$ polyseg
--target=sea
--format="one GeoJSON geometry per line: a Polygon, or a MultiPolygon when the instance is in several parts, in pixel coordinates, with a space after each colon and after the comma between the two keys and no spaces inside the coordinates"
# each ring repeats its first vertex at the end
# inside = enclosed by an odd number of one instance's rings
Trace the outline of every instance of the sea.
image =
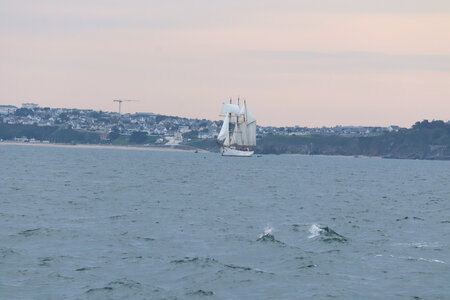
{"type": "Polygon", "coordinates": [[[244,158],[223,157],[214,153],[179,152],[0,145],[0,299],[450,299],[450,161],[396,160],[382,158],[267,155],[244,158]]]}

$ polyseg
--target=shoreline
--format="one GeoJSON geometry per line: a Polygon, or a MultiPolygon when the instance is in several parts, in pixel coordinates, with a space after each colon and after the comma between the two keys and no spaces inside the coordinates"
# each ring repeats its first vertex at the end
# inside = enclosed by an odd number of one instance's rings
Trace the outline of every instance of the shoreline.
{"type": "MultiPolygon", "coordinates": [[[[29,143],[9,141],[0,141],[0,146],[26,146],[30,147],[35,146],[39,147],[62,148],[85,149],[106,149],[123,150],[146,151],[175,152],[205,153],[215,153],[203,149],[191,147],[192,146],[179,145],[180,149],[175,146],[139,146],[135,145],[131,146],[103,144],[78,144],[48,143],[29,143]]],[[[440,161],[450,161],[449,159],[419,159],[399,157],[368,156],[366,155],[346,155],[338,154],[334,155],[330,154],[303,154],[299,153],[265,154],[260,153],[253,156],[257,156],[275,155],[286,156],[320,157],[335,157],[351,159],[349,158],[376,159],[388,159],[411,160],[440,161]]]]}
{"type": "MultiPolygon", "coordinates": [[[[174,152],[188,152],[195,153],[196,150],[198,154],[199,153],[210,153],[210,151],[198,148],[190,149],[179,149],[172,146],[164,146],[160,147],[156,146],[127,146],[104,144],[78,144],[48,143],[29,143],[9,141],[0,141],[0,146],[26,146],[49,147],[58,148],[91,149],[105,149],[126,150],[149,151],[174,152]]],[[[355,158],[355,156],[336,155],[314,154],[300,154],[290,153],[288,154],[255,154],[255,156],[262,155],[298,156],[321,157],[334,157],[351,158],[355,158]]],[[[356,156],[362,158],[381,158],[383,157],[377,156],[356,156]]]]}
{"type": "Polygon", "coordinates": [[[67,148],[90,149],[105,149],[128,150],[153,151],[170,152],[188,152],[195,153],[196,151],[199,153],[208,153],[208,151],[201,149],[194,148],[192,149],[182,149],[176,148],[172,146],[167,147],[147,146],[123,146],[119,145],[99,144],[76,144],[74,145],[70,144],[48,143],[26,143],[10,141],[1,141],[0,146],[33,146],[44,147],[67,148]]]}
{"type": "Polygon", "coordinates": [[[310,154],[291,153],[287,154],[280,154],[278,155],[287,156],[302,156],[327,157],[331,157],[350,158],[366,158],[373,159],[371,158],[378,159],[383,159],[385,158],[381,156],[377,156],[357,155],[349,155],[335,154],[337,155],[329,154],[310,154]]]}

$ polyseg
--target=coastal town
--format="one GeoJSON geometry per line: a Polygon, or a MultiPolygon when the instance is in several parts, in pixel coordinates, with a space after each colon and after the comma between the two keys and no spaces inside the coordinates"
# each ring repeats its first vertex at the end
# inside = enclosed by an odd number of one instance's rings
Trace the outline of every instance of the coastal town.
{"type": "MultiPolygon", "coordinates": [[[[202,140],[207,139],[216,139],[223,121],[214,121],[203,119],[192,119],[174,116],[168,116],[150,113],[121,114],[117,112],[108,112],[86,109],[41,107],[35,103],[23,103],[21,107],[10,105],[0,105],[0,123],[7,124],[35,125],[40,126],[58,126],[70,129],[98,133],[103,141],[108,141],[110,134],[115,133],[123,135],[131,135],[138,132],[155,137],[154,143],[165,145],[178,145],[194,139],[202,140]]],[[[305,135],[330,135],[349,137],[366,137],[380,135],[384,133],[403,130],[400,126],[378,127],[350,126],[320,127],[312,128],[298,126],[286,127],[264,126],[257,126],[257,137],[261,138],[268,135],[305,135]]],[[[26,136],[17,136],[14,140],[26,142],[31,140],[26,136]]]]}

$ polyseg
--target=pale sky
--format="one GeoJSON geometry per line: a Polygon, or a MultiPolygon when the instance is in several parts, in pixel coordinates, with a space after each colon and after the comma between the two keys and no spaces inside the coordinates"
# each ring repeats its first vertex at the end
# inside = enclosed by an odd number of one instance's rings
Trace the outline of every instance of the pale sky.
{"type": "Polygon", "coordinates": [[[140,101],[123,103],[122,112],[146,112],[218,120],[221,104],[231,97],[245,99],[260,125],[287,126],[297,125],[310,127],[344,125],[384,126],[393,124],[408,127],[418,120],[450,119],[450,0],[279,0],[237,0],[96,1],[54,0],[42,1],[0,0],[0,104],[22,105],[25,101],[51,107],[84,108],[117,112],[117,105],[112,99],[135,99],[140,101]]]}

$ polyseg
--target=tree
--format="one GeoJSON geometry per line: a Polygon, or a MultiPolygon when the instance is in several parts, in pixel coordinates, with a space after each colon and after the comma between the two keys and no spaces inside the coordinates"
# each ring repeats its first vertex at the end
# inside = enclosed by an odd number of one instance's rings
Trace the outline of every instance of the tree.
{"type": "Polygon", "coordinates": [[[120,137],[119,129],[116,127],[115,126],[109,134],[108,133],[108,138],[111,142],[112,141],[118,138],[119,137],[120,137]]]}
{"type": "Polygon", "coordinates": [[[441,120],[434,121],[430,122],[427,120],[422,120],[424,121],[420,122],[419,121],[414,124],[412,128],[415,129],[430,129],[441,128],[445,128],[446,126],[446,124],[441,120]]]}
{"type": "Polygon", "coordinates": [[[58,116],[61,121],[63,122],[67,122],[69,119],[69,117],[67,113],[60,113],[62,114],[58,114],[60,115],[58,116]]]}
{"type": "Polygon", "coordinates": [[[29,116],[29,115],[33,116],[34,114],[33,110],[26,108],[19,108],[21,109],[17,109],[14,113],[15,116],[24,117],[29,116]]]}
{"type": "Polygon", "coordinates": [[[130,143],[138,144],[142,144],[146,142],[147,140],[147,132],[137,131],[136,131],[132,133],[130,137],[130,143]]]}
{"type": "Polygon", "coordinates": [[[189,131],[191,132],[187,132],[182,134],[184,140],[185,139],[198,139],[198,136],[199,132],[197,131],[189,131]]]}

